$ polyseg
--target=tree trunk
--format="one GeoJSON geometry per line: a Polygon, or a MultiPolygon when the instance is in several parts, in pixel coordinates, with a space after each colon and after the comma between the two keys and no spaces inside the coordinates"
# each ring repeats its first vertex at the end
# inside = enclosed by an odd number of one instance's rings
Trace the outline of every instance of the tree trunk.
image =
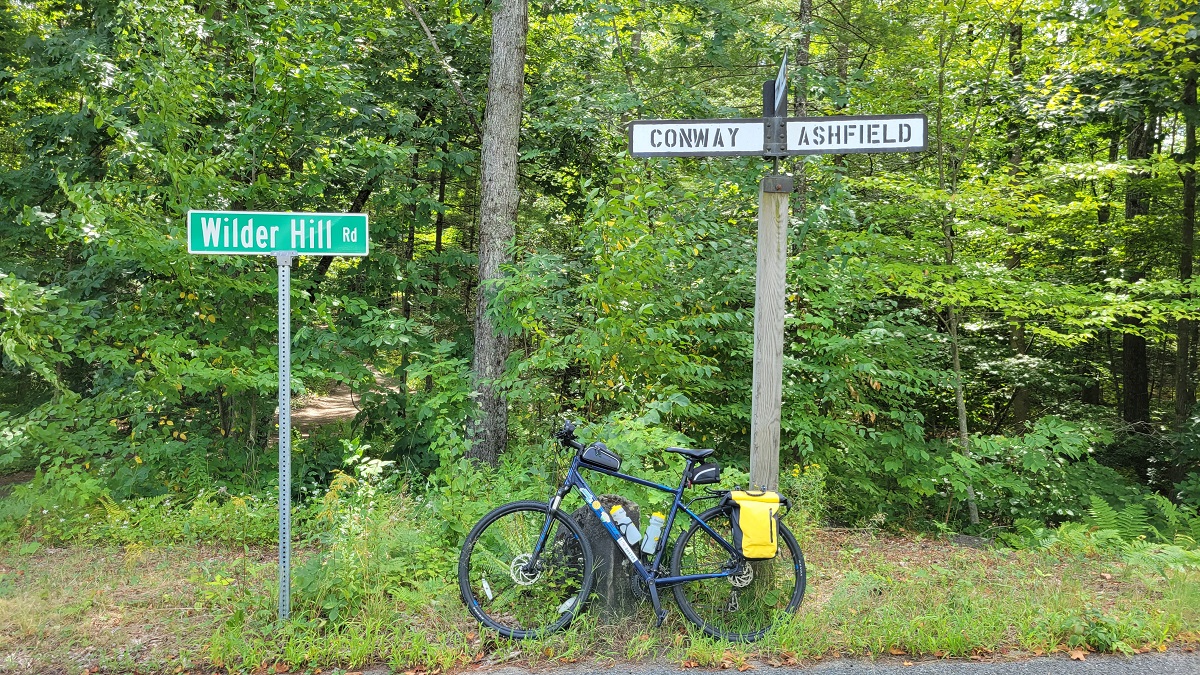
{"type": "Polygon", "coordinates": [[[439,209],[435,218],[435,243],[434,247],[435,259],[433,270],[433,281],[432,296],[437,297],[440,288],[441,278],[441,267],[440,256],[443,251],[443,240],[445,220],[445,197],[448,175],[444,156],[447,150],[445,143],[442,148],[443,154],[439,176],[438,198],[439,209]]]}
{"type": "MultiPolygon", "coordinates": [[[[1131,331],[1122,334],[1122,372],[1123,386],[1122,413],[1124,421],[1137,432],[1148,433],[1150,429],[1149,365],[1146,339],[1141,335],[1131,331]]],[[[1147,256],[1139,242],[1141,236],[1136,231],[1135,219],[1149,214],[1149,197],[1145,185],[1147,175],[1143,172],[1136,172],[1129,175],[1125,197],[1125,209],[1126,227],[1134,233],[1126,246],[1126,281],[1137,281],[1144,277],[1142,265],[1147,256]]],[[[1139,110],[1137,116],[1130,119],[1128,127],[1127,159],[1144,159],[1150,156],[1156,129],[1156,117],[1139,110]]],[[[1140,328],[1141,320],[1135,317],[1127,317],[1122,321],[1132,329],[1140,328]]]]}
{"type": "MultiPolygon", "coordinates": [[[[1023,69],[1022,43],[1023,39],[1023,25],[1017,21],[1009,24],[1009,66],[1014,88],[1019,92],[1023,69]]],[[[1022,432],[1029,419],[1031,403],[1030,393],[1027,387],[1017,382],[1014,388],[1011,403],[1013,426],[1017,432],[1022,432]]],[[[1020,121],[1015,110],[1008,122],[1008,133],[1010,174],[1016,182],[1023,160],[1023,152],[1020,140],[1020,121]]],[[[1020,267],[1022,260],[1020,245],[1018,238],[1024,229],[1018,224],[1010,222],[1007,231],[1011,239],[1009,254],[1008,268],[1013,271],[1020,267]]],[[[1015,358],[1019,360],[1026,355],[1027,347],[1024,322],[1016,321],[1010,326],[1010,346],[1015,358]]]]}
{"type": "MultiPolygon", "coordinates": [[[[834,106],[838,114],[843,114],[848,105],[850,84],[849,83],[849,46],[844,38],[839,38],[835,50],[835,64],[839,87],[839,92],[843,100],[834,106]]],[[[832,163],[838,167],[844,167],[846,155],[842,154],[833,154],[832,163]]]]}
{"type": "MultiPolygon", "coordinates": [[[[1189,165],[1182,173],[1183,213],[1181,228],[1181,251],[1179,268],[1180,280],[1186,283],[1192,278],[1193,268],[1196,196],[1196,173],[1192,166],[1197,158],[1195,116],[1197,112],[1197,76],[1193,73],[1186,83],[1183,98],[1186,116],[1184,162],[1189,165]]],[[[1193,321],[1187,319],[1180,319],[1177,326],[1177,341],[1175,371],[1175,428],[1182,428],[1189,418],[1196,401],[1196,386],[1191,376],[1190,352],[1193,321]]]]}
{"type": "Polygon", "coordinates": [[[475,343],[472,373],[479,408],[473,424],[472,445],[467,456],[495,466],[507,443],[507,412],[504,399],[498,385],[509,349],[508,338],[497,333],[486,311],[493,293],[490,284],[501,276],[501,266],[509,261],[507,248],[514,236],[518,202],[518,149],[521,118],[527,26],[527,0],[499,0],[493,4],[491,58],[481,155],[481,194],[478,259],[478,286],[475,311],[475,343]]]}
{"type": "MultiPolygon", "coordinates": [[[[446,152],[446,146],[444,143],[442,148],[443,156],[439,177],[438,199],[439,209],[435,218],[435,235],[433,275],[433,283],[430,296],[437,298],[439,293],[441,281],[441,266],[440,257],[443,251],[443,240],[445,220],[445,195],[448,175],[444,156],[446,152]]],[[[425,382],[425,392],[432,392],[434,384],[432,375],[427,375],[425,382]]],[[[437,312],[436,306],[430,310],[437,312]]]]}
{"type": "MultiPolygon", "coordinates": [[[[952,353],[952,366],[954,374],[954,383],[957,415],[959,426],[960,443],[965,456],[970,457],[969,432],[968,428],[964,389],[962,380],[958,334],[958,319],[957,312],[951,307],[948,312],[948,325],[951,339],[952,353]]],[[[972,482],[966,484],[969,522],[973,525],[978,525],[980,521],[975,493],[972,482]]]]}
{"type": "MultiPolygon", "coordinates": [[[[936,150],[939,188],[955,193],[957,183],[953,172],[947,172],[947,159],[943,133],[943,106],[945,98],[947,61],[949,57],[951,42],[943,39],[939,43],[938,104],[935,117],[936,137],[936,150]]],[[[969,431],[961,369],[957,311],[952,304],[947,309],[947,326],[950,334],[958,426],[962,455],[971,458],[969,431]]],[[[953,210],[947,210],[942,213],[942,222],[945,265],[953,268],[955,257],[953,219],[953,210]]],[[[976,495],[969,478],[966,487],[969,517],[972,526],[979,523],[976,495]]],[[[945,12],[941,15],[945,21],[945,12]]]]}
{"type": "MultiPolygon", "coordinates": [[[[415,236],[417,221],[421,216],[420,209],[421,203],[418,201],[413,203],[411,217],[409,221],[404,255],[405,267],[404,276],[405,282],[402,294],[402,313],[406,320],[411,319],[415,289],[412,271],[415,254],[415,236]]],[[[402,395],[407,396],[408,391],[407,382],[407,375],[410,353],[407,345],[401,351],[399,368],[401,391],[402,395]]],[[[412,190],[415,195],[420,184],[419,164],[419,151],[413,153],[411,162],[412,168],[412,190]]]]}

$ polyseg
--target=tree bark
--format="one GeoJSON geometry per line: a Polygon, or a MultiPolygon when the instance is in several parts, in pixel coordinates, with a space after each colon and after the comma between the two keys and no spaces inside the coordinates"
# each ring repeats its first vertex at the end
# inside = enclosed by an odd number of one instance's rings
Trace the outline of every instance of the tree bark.
{"type": "MultiPolygon", "coordinates": [[[[1181,251],[1179,267],[1180,280],[1186,283],[1192,278],[1193,270],[1196,198],[1196,174],[1193,165],[1197,158],[1195,116],[1197,112],[1197,76],[1193,73],[1186,82],[1183,99],[1185,119],[1185,146],[1183,161],[1189,165],[1182,174],[1183,215],[1181,225],[1181,251]]],[[[1193,322],[1188,319],[1179,319],[1177,327],[1177,336],[1175,374],[1175,425],[1178,430],[1185,425],[1196,402],[1196,386],[1192,378],[1192,366],[1190,357],[1193,322]]]]}
{"type": "Polygon", "coordinates": [[[493,4],[491,58],[481,155],[481,202],[479,226],[478,271],[479,287],[476,295],[475,320],[475,344],[472,373],[478,408],[473,424],[472,443],[468,456],[494,466],[507,443],[507,409],[498,381],[502,375],[509,348],[508,337],[497,333],[487,311],[493,292],[490,284],[501,276],[501,266],[509,261],[507,247],[514,236],[518,202],[518,153],[523,91],[528,9],[527,0],[499,0],[493,4]]]}
{"type": "MultiPolygon", "coordinates": [[[[1123,420],[1137,432],[1150,433],[1149,365],[1146,338],[1131,330],[1122,334],[1122,371],[1123,387],[1122,410],[1123,420]]],[[[1129,121],[1127,140],[1127,158],[1131,160],[1144,159],[1150,156],[1156,132],[1156,116],[1140,109],[1129,121]]],[[[1126,227],[1133,231],[1136,219],[1149,214],[1149,196],[1145,188],[1146,174],[1140,171],[1129,175],[1125,197],[1126,227]]],[[[1132,282],[1144,278],[1143,262],[1147,258],[1138,240],[1142,237],[1135,232],[1126,246],[1126,280],[1132,282]]],[[[1141,327],[1141,320],[1135,317],[1127,317],[1122,322],[1134,329],[1141,327]]]]}

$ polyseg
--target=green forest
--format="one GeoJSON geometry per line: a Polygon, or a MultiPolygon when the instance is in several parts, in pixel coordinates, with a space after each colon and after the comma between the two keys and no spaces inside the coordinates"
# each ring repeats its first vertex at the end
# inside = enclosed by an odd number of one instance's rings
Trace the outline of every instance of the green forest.
{"type": "MultiPolygon", "coordinates": [[[[390,549],[375,578],[411,589],[448,577],[465,533],[486,510],[511,498],[548,499],[570,458],[549,437],[566,419],[581,420],[580,439],[605,441],[637,475],[676,482],[682,462],[663,447],[715,448],[728,485],[748,482],[758,184],[772,164],[758,157],[633,159],[626,124],[637,119],[761,117],[762,87],[788,53],[789,116],[925,114],[930,141],[926,152],[793,156],[779,167],[795,179],[788,238],[780,490],[811,501],[814,526],[976,536],[1024,547],[1095,531],[1116,532],[1119,545],[1200,567],[1199,282],[1194,274],[1200,11],[1184,0],[792,0],[788,2],[500,0],[315,1],[5,0],[0,6],[0,477],[0,540],[23,551],[84,541],[135,547],[194,540],[270,549],[276,537],[276,262],[268,256],[201,256],[186,251],[188,209],[368,213],[369,257],[299,257],[292,267],[293,396],[298,406],[348,386],[359,410],[353,418],[293,435],[296,536],[314,554],[296,573],[298,610],[333,622],[362,608],[376,590],[347,582],[371,564],[362,536],[390,549]],[[498,25],[519,26],[515,84],[499,82],[498,25]],[[507,168],[487,155],[506,100],[517,150],[507,168]],[[509,172],[511,204],[496,206],[487,190],[509,172]]],[[[660,497],[628,489],[646,515],[660,497]]],[[[255,611],[272,615],[269,592],[255,611]]]]}

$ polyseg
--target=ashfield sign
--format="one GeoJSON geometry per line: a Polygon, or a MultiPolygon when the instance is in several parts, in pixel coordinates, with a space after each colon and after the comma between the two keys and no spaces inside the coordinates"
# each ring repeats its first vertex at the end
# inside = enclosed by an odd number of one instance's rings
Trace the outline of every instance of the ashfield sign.
{"type": "Polygon", "coordinates": [[[922,151],[927,149],[927,121],[925,115],[902,115],[898,116],[841,116],[810,118],[791,118],[786,121],[786,147],[788,154],[827,154],[922,151]]]}
{"type": "Polygon", "coordinates": [[[631,122],[629,126],[629,145],[632,156],[639,157],[664,156],[713,156],[762,155],[764,146],[764,124],[762,119],[711,119],[707,120],[651,120],[631,122]]]}
{"type": "Polygon", "coordinates": [[[298,213],[282,212],[209,211],[188,211],[188,253],[209,254],[269,255],[279,252],[294,252],[301,255],[367,256],[368,252],[368,223],[366,214],[298,213]]]}
{"type": "MultiPolygon", "coordinates": [[[[842,116],[787,118],[785,155],[872,153],[925,151],[928,147],[927,118],[921,114],[882,116],[842,116]]],[[[633,157],[696,157],[776,154],[766,150],[767,119],[647,120],[631,122],[629,126],[629,147],[633,157]]]]}

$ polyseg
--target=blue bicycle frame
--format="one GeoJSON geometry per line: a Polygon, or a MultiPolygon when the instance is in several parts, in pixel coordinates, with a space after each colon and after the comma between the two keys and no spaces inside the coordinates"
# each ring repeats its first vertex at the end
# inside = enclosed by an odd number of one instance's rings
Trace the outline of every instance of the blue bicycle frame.
{"type": "Polygon", "coordinates": [[[530,563],[535,564],[540,556],[548,538],[553,513],[572,488],[577,488],[587,502],[592,511],[629,560],[641,580],[647,585],[656,615],[660,624],[667,613],[662,609],[657,589],[693,581],[729,577],[736,569],[736,564],[722,572],[662,577],[656,576],[667,548],[666,544],[677,513],[682,509],[707,533],[730,553],[732,561],[740,565],[741,559],[740,551],[710,527],[681,500],[690,470],[698,462],[686,457],[686,466],[679,487],[675,488],[611,470],[582,463],[578,451],[570,466],[564,483],[550,503],[546,522],[541,532],[530,563]],[[674,499],[663,527],[661,543],[648,570],[619,531],[588,484],[578,472],[581,467],[599,473],[672,494],[674,499]]]}

